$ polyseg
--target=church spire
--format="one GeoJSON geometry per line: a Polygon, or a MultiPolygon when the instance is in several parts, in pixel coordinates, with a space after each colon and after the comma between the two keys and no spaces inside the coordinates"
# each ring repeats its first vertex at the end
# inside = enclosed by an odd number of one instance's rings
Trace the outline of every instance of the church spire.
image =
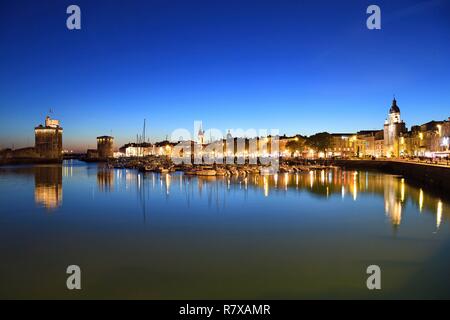
{"type": "Polygon", "coordinates": [[[395,99],[395,95],[394,95],[392,103],[392,105],[389,112],[392,113],[400,113],[400,110],[397,104],[397,100],[395,99]]]}

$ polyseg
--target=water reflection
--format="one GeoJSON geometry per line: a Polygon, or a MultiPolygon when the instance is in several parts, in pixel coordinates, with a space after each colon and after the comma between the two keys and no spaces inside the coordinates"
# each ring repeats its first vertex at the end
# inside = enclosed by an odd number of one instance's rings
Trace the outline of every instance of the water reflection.
{"type": "MultiPolygon", "coordinates": [[[[285,193],[295,192],[299,194],[306,192],[312,196],[321,198],[325,201],[338,197],[345,201],[358,201],[367,196],[375,196],[382,197],[384,201],[384,209],[387,219],[394,228],[398,228],[403,222],[404,218],[405,206],[409,203],[415,206],[418,212],[431,214],[435,216],[436,231],[449,219],[450,210],[448,202],[436,197],[420,188],[411,185],[402,177],[362,171],[346,171],[338,169],[314,170],[307,173],[264,175],[251,175],[243,177],[206,177],[186,176],[181,173],[162,174],[150,173],[142,173],[132,170],[109,169],[102,166],[85,168],[88,177],[95,173],[97,188],[101,193],[110,192],[121,192],[125,190],[136,190],[139,202],[142,208],[144,219],[146,215],[146,201],[151,193],[158,191],[169,200],[173,191],[176,197],[181,193],[187,206],[190,206],[192,199],[207,196],[207,203],[210,207],[215,205],[217,209],[226,206],[227,193],[233,192],[259,194],[264,198],[276,197],[285,193]]],[[[1,168],[0,174],[4,175],[11,174],[22,176],[34,176],[34,197],[36,205],[52,210],[61,206],[63,197],[63,179],[73,179],[81,174],[70,165],[58,166],[58,165],[45,166],[1,168]]]]}
{"type": "MultiPolygon", "coordinates": [[[[170,197],[172,188],[176,188],[175,193],[183,193],[188,208],[193,198],[202,197],[206,194],[208,198],[208,205],[216,204],[217,209],[226,202],[227,193],[238,189],[244,194],[261,190],[262,197],[267,197],[284,192],[298,192],[305,191],[314,196],[330,199],[339,196],[344,202],[348,196],[350,200],[357,201],[365,195],[383,197],[385,213],[390,223],[394,228],[398,228],[402,223],[405,204],[411,203],[418,208],[419,213],[424,211],[436,215],[436,225],[437,229],[448,217],[449,211],[448,204],[416,187],[410,185],[401,177],[361,171],[345,171],[338,169],[330,169],[328,170],[316,170],[305,173],[265,175],[252,175],[244,177],[204,177],[186,176],[181,173],[164,174],[148,173],[144,174],[134,171],[126,170],[124,174],[117,174],[118,178],[129,187],[134,184],[139,191],[141,203],[145,201],[145,193],[161,190],[166,197],[170,197]]],[[[106,191],[105,184],[111,185],[114,178],[113,169],[109,174],[103,171],[99,172],[98,181],[100,189],[106,191]]]]}
{"type": "Polygon", "coordinates": [[[385,210],[387,217],[389,217],[391,222],[394,227],[398,227],[400,225],[402,217],[402,207],[404,199],[404,179],[399,185],[399,179],[391,177],[384,180],[384,194],[385,210]]]}
{"type": "MultiPolygon", "coordinates": [[[[52,210],[61,206],[63,198],[63,167],[60,165],[41,165],[37,166],[28,166],[6,167],[0,168],[0,177],[4,179],[7,182],[25,179],[21,183],[25,183],[30,180],[34,180],[34,201],[37,206],[52,210]]],[[[68,168],[64,168],[64,175],[73,172],[68,168]]],[[[8,190],[4,189],[2,193],[7,193],[8,190]]]]}
{"type": "Polygon", "coordinates": [[[442,201],[439,200],[437,205],[436,224],[437,228],[439,228],[441,224],[442,220],[442,209],[443,205],[442,201]]]}
{"type": "Polygon", "coordinates": [[[63,192],[62,191],[62,166],[40,166],[34,167],[35,189],[34,195],[36,204],[44,207],[50,210],[59,207],[62,203],[63,192]]]}
{"type": "MultiPolygon", "coordinates": [[[[112,263],[119,266],[109,276],[119,280],[115,298],[129,297],[122,292],[142,292],[145,298],[161,297],[166,298],[204,298],[213,283],[220,283],[224,278],[235,279],[235,284],[213,298],[225,298],[237,293],[243,298],[266,296],[278,298],[342,297],[343,291],[356,298],[370,298],[360,272],[373,262],[382,264],[390,285],[382,293],[388,297],[425,296],[448,297],[448,281],[442,276],[449,267],[449,202],[447,197],[440,198],[426,189],[417,188],[401,177],[365,171],[322,170],[293,174],[205,177],[187,176],[180,173],[160,174],[124,169],[108,169],[96,164],[66,163],[62,166],[48,166],[0,168],[0,216],[5,246],[2,251],[1,274],[7,275],[11,287],[1,286],[0,293],[7,297],[19,297],[27,292],[41,292],[44,298],[47,293],[36,287],[28,288],[29,283],[52,283],[55,269],[68,264],[67,260],[85,261],[91,270],[99,271],[88,276],[101,284],[93,298],[111,297],[110,283],[103,273],[112,263]],[[189,294],[174,297],[174,286],[189,294]],[[53,210],[53,215],[45,215],[36,206],[53,210]],[[30,261],[37,263],[36,272],[29,272],[30,261]],[[361,288],[355,288],[354,283],[361,283],[361,288]],[[261,285],[261,279],[270,280],[261,285]],[[392,227],[397,235],[392,237],[392,227]]],[[[65,289],[57,281],[55,292],[65,289]]]]}
{"type": "Polygon", "coordinates": [[[97,182],[99,190],[100,191],[108,192],[113,190],[114,178],[114,171],[109,169],[105,167],[99,167],[97,173],[97,182]]]}

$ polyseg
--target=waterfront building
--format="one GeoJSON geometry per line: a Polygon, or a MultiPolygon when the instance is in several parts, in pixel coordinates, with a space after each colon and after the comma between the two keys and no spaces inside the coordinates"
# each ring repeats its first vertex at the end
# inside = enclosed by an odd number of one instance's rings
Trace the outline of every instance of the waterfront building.
{"type": "MultiPolygon", "coordinates": [[[[206,159],[226,157],[228,161],[236,161],[240,163],[246,162],[255,163],[257,162],[257,157],[271,157],[282,156],[289,157],[295,151],[295,147],[288,145],[294,141],[299,141],[298,136],[290,137],[285,136],[279,137],[280,136],[255,137],[250,138],[242,137],[233,137],[229,132],[225,139],[221,139],[202,145],[198,143],[192,142],[192,147],[195,157],[206,159]]],[[[162,152],[163,148],[161,148],[160,153],[162,152]]],[[[297,152],[300,154],[301,150],[297,152]]]]}
{"type": "Polygon", "coordinates": [[[450,141],[450,116],[445,122],[444,120],[440,128],[440,151],[444,152],[448,155],[450,151],[450,145],[449,147],[450,141]]]}
{"type": "Polygon", "coordinates": [[[404,141],[406,153],[408,156],[431,157],[441,157],[449,155],[450,119],[449,120],[439,121],[431,121],[421,125],[413,126],[406,136],[404,141]]]}
{"type": "Polygon", "coordinates": [[[143,143],[129,143],[123,146],[119,149],[119,151],[123,156],[130,157],[142,157],[152,155],[154,154],[154,148],[152,144],[150,143],[145,142],[143,143]]]}
{"type": "Polygon", "coordinates": [[[225,157],[234,157],[248,159],[259,157],[300,157],[313,159],[318,158],[328,158],[337,157],[341,158],[366,157],[374,158],[387,157],[445,157],[449,155],[450,125],[450,119],[442,121],[431,121],[419,126],[414,126],[408,132],[405,122],[401,120],[400,109],[394,97],[387,118],[384,124],[384,128],[380,130],[362,130],[355,133],[335,133],[329,134],[325,132],[307,138],[300,135],[292,136],[275,136],[247,138],[243,137],[233,137],[229,129],[224,138],[214,141],[205,142],[205,131],[200,127],[197,133],[196,141],[184,141],[185,147],[178,146],[174,151],[175,144],[166,140],[154,144],[146,143],[124,145],[119,151],[118,155],[128,157],[153,155],[168,156],[175,152],[180,156],[188,154],[197,158],[217,156],[222,153],[225,157]]]}
{"type": "Polygon", "coordinates": [[[356,155],[359,157],[377,157],[377,147],[376,143],[377,139],[377,135],[379,136],[384,131],[380,130],[365,130],[357,132],[356,147],[356,155]]]}
{"type": "Polygon", "coordinates": [[[374,155],[376,158],[383,157],[385,153],[384,144],[384,132],[382,129],[375,134],[375,153],[374,155]]]}
{"type": "Polygon", "coordinates": [[[178,144],[176,143],[170,142],[167,140],[166,140],[159,142],[155,143],[152,149],[153,150],[152,153],[153,155],[164,156],[171,156],[173,148],[178,144]]]}
{"type": "Polygon", "coordinates": [[[384,143],[385,155],[388,157],[399,157],[401,153],[400,150],[400,138],[402,134],[406,133],[406,127],[405,123],[401,119],[400,113],[400,109],[398,106],[395,97],[392,102],[392,106],[390,108],[389,113],[384,125],[384,143]]]}
{"type": "MultiPolygon", "coordinates": [[[[250,151],[256,154],[258,148],[257,143],[258,145],[258,140],[251,139],[240,137],[234,137],[228,132],[226,137],[228,138],[214,143],[217,150],[217,154],[222,154],[228,158],[233,158],[235,157],[243,159],[249,156],[250,151]]],[[[206,147],[207,150],[210,150],[210,148],[206,147]]]]}
{"type": "Polygon", "coordinates": [[[114,138],[111,136],[99,136],[101,137],[97,137],[97,147],[98,157],[101,159],[105,159],[112,158],[114,155],[113,145],[114,143],[114,138]]]}
{"type": "Polygon", "coordinates": [[[51,119],[48,115],[45,120],[45,125],[40,125],[35,128],[35,146],[34,150],[40,158],[51,160],[58,160],[62,159],[62,139],[63,129],[61,128],[58,120],[51,119]]]}
{"type": "MultiPolygon", "coordinates": [[[[196,142],[192,140],[182,140],[184,141],[180,141],[176,144],[171,144],[171,156],[185,162],[186,163],[191,163],[191,157],[196,154],[196,151],[201,150],[196,142]],[[185,160],[188,159],[190,160],[185,160]]],[[[160,149],[162,146],[161,152],[162,154],[165,147],[160,145],[160,149]]]]}
{"type": "Polygon", "coordinates": [[[355,156],[356,149],[357,135],[352,133],[332,133],[330,139],[329,147],[325,149],[325,157],[337,157],[346,158],[355,156]]]}

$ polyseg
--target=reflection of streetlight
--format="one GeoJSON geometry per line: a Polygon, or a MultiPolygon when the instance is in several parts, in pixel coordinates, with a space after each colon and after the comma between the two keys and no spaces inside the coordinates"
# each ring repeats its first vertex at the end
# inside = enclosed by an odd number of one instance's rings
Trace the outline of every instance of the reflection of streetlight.
{"type": "Polygon", "coordinates": [[[437,204],[437,208],[436,225],[438,229],[440,225],[442,220],[442,210],[443,204],[441,200],[439,200],[437,204]]]}
{"type": "Polygon", "coordinates": [[[419,211],[422,212],[424,198],[424,194],[422,189],[420,189],[419,196],[419,211]]]}
{"type": "Polygon", "coordinates": [[[264,174],[263,181],[264,191],[264,195],[266,198],[269,194],[269,186],[268,177],[265,175],[264,174]]]}
{"type": "Polygon", "coordinates": [[[403,177],[401,180],[401,202],[404,202],[405,194],[405,185],[404,183],[405,181],[403,177]]]}

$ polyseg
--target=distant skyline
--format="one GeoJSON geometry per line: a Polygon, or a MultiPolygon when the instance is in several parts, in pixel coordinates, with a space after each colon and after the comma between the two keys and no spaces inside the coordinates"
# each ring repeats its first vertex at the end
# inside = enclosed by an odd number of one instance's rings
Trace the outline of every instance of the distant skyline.
{"type": "Polygon", "coordinates": [[[0,19],[0,148],[33,146],[34,142],[34,127],[43,122],[50,108],[64,129],[64,148],[80,151],[95,147],[97,136],[112,134],[116,139],[116,147],[135,139],[142,132],[143,120],[147,118],[147,135],[153,141],[163,139],[178,127],[193,131],[194,120],[202,120],[204,129],[215,128],[225,131],[230,128],[279,129],[280,133],[309,135],[318,132],[354,132],[367,129],[381,129],[395,93],[404,120],[408,127],[433,120],[444,120],[450,116],[450,2],[444,0],[350,1],[257,1],[239,0],[219,1],[211,0],[85,1],[19,1],[2,1],[0,19]],[[66,7],[76,3],[82,11],[82,30],[70,32],[66,27],[66,7]],[[382,14],[382,30],[366,29],[366,8],[373,3],[380,6],[382,14]]]}

